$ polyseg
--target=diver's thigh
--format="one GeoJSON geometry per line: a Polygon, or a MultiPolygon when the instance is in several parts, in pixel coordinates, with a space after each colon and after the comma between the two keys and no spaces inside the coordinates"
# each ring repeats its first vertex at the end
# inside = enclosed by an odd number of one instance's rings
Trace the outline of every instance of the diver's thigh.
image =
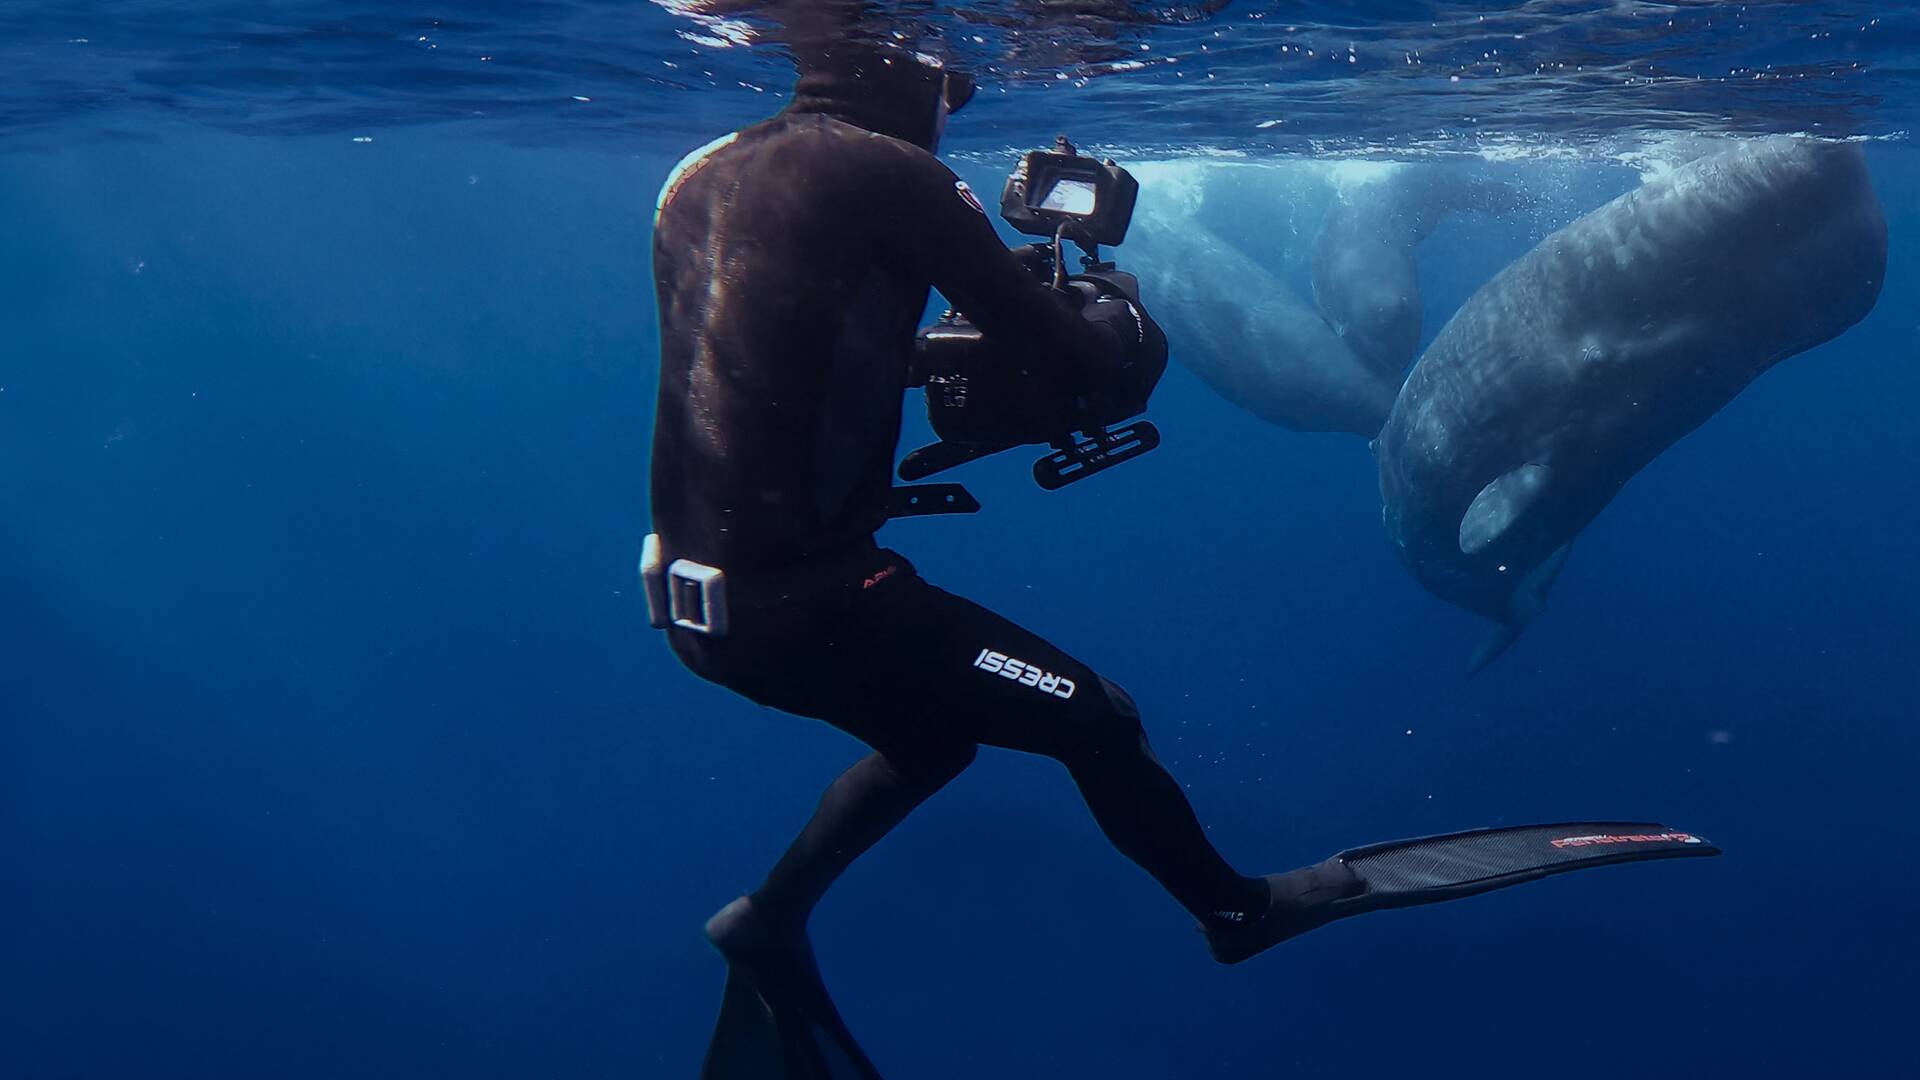
{"type": "Polygon", "coordinates": [[[971,760],[975,740],[931,715],[916,650],[897,648],[901,635],[938,617],[917,600],[918,579],[909,572],[878,582],[856,597],[750,612],[736,618],[732,634],[715,640],[677,632],[673,637],[677,654],[697,673],[761,705],[828,724],[868,744],[905,772],[949,778],[971,760]]]}
{"type": "Polygon", "coordinates": [[[987,608],[917,579],[900,583],[897,593],[886,598],[886,616],[874,620],[873,660],[884,670],[888,695],[920,723],[947,737],[1066,759],[1110,738],[1137,738],[1137,718],[1116,704],[1117,687],[1110,687],[1093,670],[1038,635],[987,608]],[[1133,734],[1117,729],[1131,726],[1133,734]]]}

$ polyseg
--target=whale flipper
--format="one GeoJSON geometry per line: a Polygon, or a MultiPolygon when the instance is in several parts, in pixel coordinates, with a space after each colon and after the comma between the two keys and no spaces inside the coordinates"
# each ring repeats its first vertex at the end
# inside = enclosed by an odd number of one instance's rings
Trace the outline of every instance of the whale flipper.
{"type": "Polygon", "coordinates": [[[1485,486],[1468,506],[1460,522],[1458,541],[1461,552],[1470,555],[1477,554],[1500,537],[1540,498],[1552,476],[1552,470],[1544,465],[1528,463],[1511,470],[1485,486]]]}

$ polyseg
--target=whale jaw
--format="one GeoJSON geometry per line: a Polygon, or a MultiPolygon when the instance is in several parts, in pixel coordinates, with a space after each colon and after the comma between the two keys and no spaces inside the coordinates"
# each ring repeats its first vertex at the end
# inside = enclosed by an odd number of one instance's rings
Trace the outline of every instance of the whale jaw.
{"type": "Polygon", "coordinates": [[[1508,602],[1507,618],[1498,624],[1481,643],[1469,661],[1467,673],[1470,677],[1485,668],[1506,651],[1545,608],[1547,597],[1569,558],[1572,540],[1558,548],[1518,583],[1508,602]]]}
{"type": "Polygon", "coordinates": [[[1495,626],[1482,641],[1469,661],[1466,673],[1469,677],[1477,674],[1505,652],[1518,638],[1526,627],[1522,625],[1503,623],[1495,626]]]}

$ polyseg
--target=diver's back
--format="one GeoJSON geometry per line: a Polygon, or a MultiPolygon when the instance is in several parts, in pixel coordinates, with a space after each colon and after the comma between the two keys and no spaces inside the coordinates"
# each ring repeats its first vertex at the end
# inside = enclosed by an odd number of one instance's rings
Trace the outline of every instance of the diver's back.
{"type": "Polygon", "coordinates": [[[783,115],[750,128],[679,171],[664,192],[655,231],[654,266],[661,332],[661,374],[652,481],[655,527],[693,557],[747,570],[865,538],[882,523],[913,330],[926,300],[927,282],[906,280],[884,261],[873,208],[863,193],[905,154],[925,152],[822,115],[783,115]]]}

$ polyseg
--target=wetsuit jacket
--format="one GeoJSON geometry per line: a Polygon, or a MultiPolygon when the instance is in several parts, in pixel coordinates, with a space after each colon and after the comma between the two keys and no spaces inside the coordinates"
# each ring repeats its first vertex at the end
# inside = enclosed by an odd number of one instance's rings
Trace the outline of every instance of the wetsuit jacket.
{"type": "Polygon", "coordinates": [[[884,522],[915,330],[932,286],[994,339],[1037,354],[1035,361],[1090,371],[1120,348],[1115,331],[1084,320],[1019,264],[997,237],[977,198],[933,154],[936,81],[887,88],[803,81],[787,110],[693,155],[670,177],[658,203],[653,254],[661,334],[659,391],[651,473],[652,521],[672,552],[744,575],[772,572],[859,546],[884,522]]]}

